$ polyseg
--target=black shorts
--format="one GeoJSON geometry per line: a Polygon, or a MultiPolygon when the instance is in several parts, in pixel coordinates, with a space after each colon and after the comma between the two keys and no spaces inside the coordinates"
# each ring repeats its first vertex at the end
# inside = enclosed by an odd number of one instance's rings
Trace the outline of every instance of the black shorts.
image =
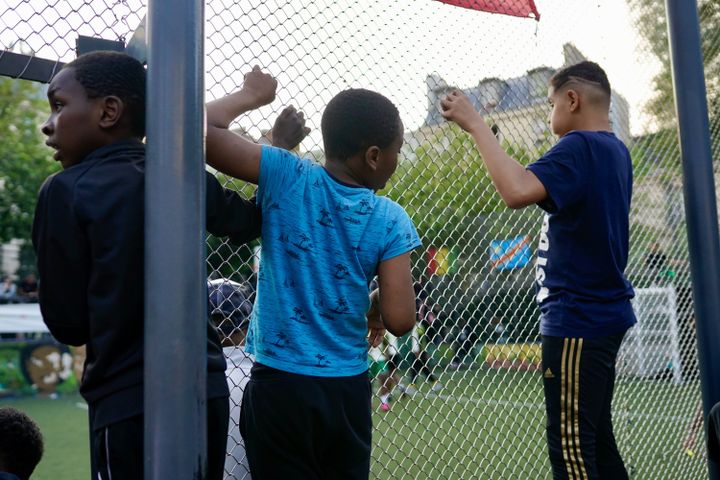
{"type": "MultiPolygon", "coordinates": [[[[144,476],[144,434],[143,415],[138,415],[95,430],[90,433],[91,439],[91,448],[92,478],[101,480],[118,479],[134,479],[141,480],[144,476]]],[[[208,431],[207,444],[208,449],[207,460],[207,480],[222,480],[223,476],[229,417],[229,408],[228,397],[211,399],[207,400],[207,427],[208,431]]]]}
{"type": "Polygon", "coordinates": [[[244,391],[240,417],[240,427],[253,480],[276,479],[333,479],[368,480],[372,437],[371,406],[371,388],[367,373],[349,377],[315,377],[284,372],[255,362],[251,372],[251,378],[244,391]]]}

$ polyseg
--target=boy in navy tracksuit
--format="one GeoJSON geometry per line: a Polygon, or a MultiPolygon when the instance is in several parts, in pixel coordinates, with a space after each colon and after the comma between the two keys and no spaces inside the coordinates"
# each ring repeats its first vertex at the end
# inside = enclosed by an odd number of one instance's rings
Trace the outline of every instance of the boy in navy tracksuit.
{"type": "MultiPolygon", "coordinates": [[[[81,391],[89,406],[92,478],[143,478],[143,344],[144,302],[144,190],[145,70],[141,64],[127,55],[109,52],[95,52],[80,57],[67,65],[54,77],[47,92],[52,114],[41,127],[64,170],[48,178],[40,190],[33,227],[33,239],[41,282],[40,303],[44,321],[57,340],[70,345],[87,345],[87,353],[81,391]]],[[[208,321],[207,332],[208,479],[222,479],[228,420],[228,391],[224,372],[226,365],[217,334],[208,321]]],[[[240,244],[257,237],[260,231],[260,214],[255,204],[220,186],[214,176],[206,172],[207,210],[207,231],[218,236],[229,236],[233,243],[240,244]]]]}
{"type": "Polygon", "coordinates": [[[611,409],[615,378],[615,361],[624,333],[636,322],[630,302],[634,292],[624,273],[628,258],[629,211],[632,188],[632,166],[628,148],[612,133],[609,118],[611,89],[605,72],[594,62],[582,62],[559,71],[550,80],[548,100],[552,107],[550,122],[552,130],[561,140],[541,158],[526,168],[505,153],[485,122],[462,93],[453,91],[442,103],[443,114],[473,136],[496,188],[508,206],[516,209],[537,203],[546,213],[541,230],[536,272],[537,300],[541,311],[542,359],[547,418],[547,438],[554,479],[628,479],[613,433],[611,409]]]}

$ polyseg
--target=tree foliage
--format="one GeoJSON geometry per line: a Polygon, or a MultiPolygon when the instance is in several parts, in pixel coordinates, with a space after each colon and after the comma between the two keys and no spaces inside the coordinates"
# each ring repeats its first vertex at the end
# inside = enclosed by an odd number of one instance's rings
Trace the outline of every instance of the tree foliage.
{"type": "MultiPolygon", "coordinates": [[[[505,239],[527,234],[535,246],[541,223],[542,210],[533,207],[516,210],[508,208],[497,193],[472,137],[453,124],[446,124],[425,135],[418,148],[400,163],[385,192],[381,192],[402,205],[413,220],[425,247],[447,247],[458,255],[456,273],[435,280],[435,300],[444,305],[453,305],[454,316],[462,317],[472,325],[486,325],[492,316],[512,316],[510,331],[514,338],[524,338],[533,331],[537,316],[532,288],[533,270],[531,265],[521,269],[499,270],[492,267],[489,252],[492,240],[505,239]]],[[[552,144],[549,139],[531,151],[506,141],[501,142],[504,149],[509,155],[525,165],[539,158],[552,144]]],[[[426,273],[427,259],[417,257],[425,254],[421,248],[415,254],[415,278],[426,273]]]]}
{"type": "Polygon", "coordinates": [[[0,77],[0,244],[15,238],[29,241],[37,193],[45,178],[60,167],[52,160],[50,149],[45,146],[39,127],[46,114],[47,107],[44,98],[44,88],[38,84],[21,80],[0,77]]]}
{"type": "MultiPolygon", "coordinates": [[[[654,195],[648,195],[642,200],[637,197],[651,187],[658,190],[666,208],[663,217],[667,218],[663,224],[636,217],[633,224],[633,236],[643,241],[631,242],[631,265],[633,258],[637,264],[644,258],[644,251],[651,243],[660,242],[675,258],[684,259],[688,257],[687,236],[681,233],[684,228],[682,215],[674,212],[681,208],[682,164],[673,97],[671,53],[669,46],[665,3],[657,0],[628,0],[649,50],[659,61],[660,69],[654,79],[654,95],[645,108],[656,120],[659,128],[656,132],[641,137],[632,145],[631,152],[633,160],[636,187],[633,202],[644,201],[645,208],[651,208],[654,195]]],[[[701,44],[704,65],[712,151],[714,160],[720,159],[720,3],[716,0],[698,0],[698,14],[700,22],[701,44]]],[[[689,282],[687,269],[681,269],[675,282],[689,282]]],[[[630,271],[643,272],[642,265],[632,265],[630,271]]]]}
{"type": "MultiPolygon", "coordinates": [[[[662,127],[674,127],[675,113],[672,102],[673,94],[672,75],[668,39],[665,3],[657,0],[628,0],[638,20],[638,25],[642,25],[641,33],[645,38],[651,51],[660,61],[661,69],[654,79],[655,95],[648,105],[648,112],[652,114],[662,127]]],[[[716,0],[698,0],[698,6],[708,99],[708,103],[713,131],[720,135],[720,3],[716,0]]]]}
{"type": "MultiPolygon", "coordinates": [[[[415,150],[413,158],[402,161],[384,193],[404,207],[413,220],[418,231],[427,246],[471,245],[479,240],[506,237],[514,234],[529,233],[525,226],[530,217],[535,218],[532,211],[510,211],[504,204],[494,187],[472,138],[453,124],[449,124],[427,137],[415,150]]],[[[537,152],[528,152],[504,141],[503,147],[511,155],[525,165],[538,157],[537,152]]]]}

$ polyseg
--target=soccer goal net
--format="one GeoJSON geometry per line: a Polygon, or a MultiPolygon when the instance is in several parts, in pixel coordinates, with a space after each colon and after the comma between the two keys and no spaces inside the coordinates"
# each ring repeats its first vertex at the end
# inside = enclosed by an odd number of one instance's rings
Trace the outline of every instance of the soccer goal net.
{"type": "Polygon", "coordinates": [[[634,377],[660,379],[669,379],[678,384],[683,382],[683,368],[680,350],[680,338],[675,287],[661,287],[636,288],[633,306],[637,319],[636,325],[628,331],[619,354],[617,366],[619,374],[634,377]]]}

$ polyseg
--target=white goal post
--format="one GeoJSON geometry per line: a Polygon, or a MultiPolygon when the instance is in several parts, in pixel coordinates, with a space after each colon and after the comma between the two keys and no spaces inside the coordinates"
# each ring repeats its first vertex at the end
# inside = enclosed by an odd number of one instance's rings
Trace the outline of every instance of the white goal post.
{"type": "Polygon", "coordinates": [[[683,382],[683,367],[681,359],[676,294],[674,287],[666,287],[635,288],[635,298],[631,301],[638,323],[627,332],[618,356],[617,367],[618,374],[642,378],[667,378],[671,375],[673,383],[679,384],[683,382]]]}

